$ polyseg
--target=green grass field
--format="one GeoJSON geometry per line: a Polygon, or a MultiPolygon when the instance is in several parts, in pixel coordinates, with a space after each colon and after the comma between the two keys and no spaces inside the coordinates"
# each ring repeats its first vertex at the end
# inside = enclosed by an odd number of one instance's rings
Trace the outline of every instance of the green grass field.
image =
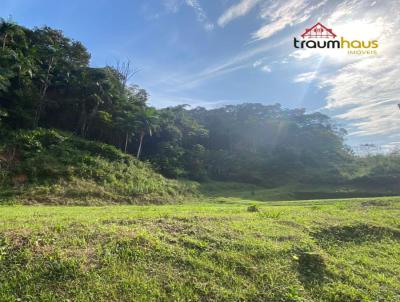
{"type": "Polygon", "coordinates": [[[341,301],[400,301],[400,197],[379,198],[277,202],[260,203],[233,198],[211,198],[204,201],[177,205],[80,207],[48,206],[0,206],[0,301],[341,301]]]}

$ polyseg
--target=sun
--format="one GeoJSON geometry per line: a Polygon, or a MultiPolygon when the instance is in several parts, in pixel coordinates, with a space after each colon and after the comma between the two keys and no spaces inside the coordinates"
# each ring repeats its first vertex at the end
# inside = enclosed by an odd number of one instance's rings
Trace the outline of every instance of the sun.
{"type": "Polygon", "coordinates": [[[334,31],[338,36],[342,36],[347,39],[354,40],[373,40],[378,39],[387,32],[391,30],[391,26],[384,22],[383,18],[379,18],[375,20],[362,19],[354,20],[340,24],[332,25],[334,31]]]}

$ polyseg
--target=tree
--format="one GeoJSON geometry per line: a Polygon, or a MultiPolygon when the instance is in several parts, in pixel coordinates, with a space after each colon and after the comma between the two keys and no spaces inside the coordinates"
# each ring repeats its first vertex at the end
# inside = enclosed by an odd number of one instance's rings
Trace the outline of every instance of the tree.
{"type": "Polygon", "coordinates": [[[191,117],[185,105],[173,107],[158,110],[159,115],[158,120],[159,127],[152,137],[149,137],[146,141],[146,149],[145,158],[151,161],[156,168],[164,175],[174,178],[179,177],[187,177],[199,179],[199,174],[204,175],[206,169],[205,160],[206,151],[204,145],[207,140],[208,132],[200,123],[191,117]],[[197,169],[196,171],[190,169],[192,168],[197,169]]]}
{"type": "Polygon", "coordinates": [[[144,108],[143,106],[136,116],[136,128],[139,135],[139,144],[136,156],[139,160],[142,150],[144,136],[148,134],[148,135],[152,136],[154,130],[156,130],[158,126],[157,121],[158,123],[158,114],[156,109],[154,108],[144,108]]]}
{"type": "Polygon", "coordinates": [[[36,111],[34,121],[34,127],[38,126],[41,116],[46,105],[47,92],[51,86],[56,86],[63,82],[68,82],[70,73],[76,69],[85,68],[88,64],[90,56],[81,43],[73,41],[63,35],[61,31],[53,29],[49,27],[42,27],[34,30],[32,37],[32,46],[35,50],[37,63],[40,67],[35,74],[35,78],[37,82],[37,86],[40,87],[36,111]]]}
{"type": "Polygon", "coordinates": [[[8,41],[12,41],[15,33],[20,33],[21,28],[14,22],[12,20],[8,20],[8,21],[2,18],[0,18],[0,36],[2,41],[1,46],[2,44],[2,50],[5,50],[8,41]]]}
{"type": "Polygon", "coordinates": [[[34,50],[29,47],[29,42],[31,31],[21,27],[12,22],[0,20],[0,35],[3,40],[2,46],[0,49],[0,106],[9,113],[5,120],[10,124],[16,127],[23,127],[32,125],[32,118],[31,114],[34,107],[32,100],[35,93],[35,86],[32,81],[33,74],[36,70],[35,62],[32,58],[34,50]]]}
{"type": "Polygon", "coordinates": [[[125,61],[117,60],[115,65],[114,68],[119,74],[121,82],[124,88],[125,89],[129,80],[139,71],[132,66],[132,62],[129,59],[125,61]]]}
{"type": "Polygon", "coordinates": [[[121,130],[124,134],[125,138],[124,145],[124,151],[126,154],[128,147],[128,143],[130,142],[130,138],[134,135],[136,129],[137,123],[136,119],[139,111],[140,109],[137,105],[137,104],[132,103],[128,103],[124,105],[125,106],[118,111],[116,121],[116,127],[121,130]]]}

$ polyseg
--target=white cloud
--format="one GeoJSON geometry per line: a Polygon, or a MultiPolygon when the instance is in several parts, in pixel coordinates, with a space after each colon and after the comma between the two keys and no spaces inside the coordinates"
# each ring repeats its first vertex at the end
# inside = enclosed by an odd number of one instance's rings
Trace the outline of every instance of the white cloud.
{"type": "Polygon", "coordinates": [[[218,21],[218,25],[222,27],[223,27],[232,21],[237,18],[245,15],[251,11],[260,1],[261,0],[241,0],[240,2],[230,7],[219,17],[218,21]]]}
{"type": "MultiPolygon", "coordinates": [[[[398,0],[381,1],[381,6],[375,5],[371,8],[369,4],[353,1],[348,1],[337,7],[337,12],[333,16],[338,24],[362,24],[354,29],[360,31],[361,39],[379,38],[378,55],[347,55],[352,61],[345,61],[339,69],[333,73],[326,75],[320,79],[321,84],[327,89],[327,103],[325,108],[331,112],[336,112],[336,118],[345,122],[349,125],[351,137],[367,140],[372,137],[378,141],[386,142],[400,137],[400,112],[397,105],[400,101],[400,70],[398,66],[400,59],[400,55],[398,51],[400,44],[398,37],[400,37],[400,17],[397,10],[400,4],[398,0]],[[356,19],[353,11],[357,12],[356,19]],[[340,10],[346,9],[345,13],[340,10]]],[[[352,27],[348,26],[350,36],[352,27]]],[[[343,32],[343,36],[347,36],[347,32],[343,32]]]]}
{"type": "Polygon", "coordinates": [[[164,6],[167,11],[171,13],[175,13],[178,12],[181,5],[181,1],[177,0],[164,0],[163,3],[164,6]]]}
{"type": "Polygon", "coordinates": [[[198,1],[199,0],[163,0],[163,4],[168,13],[177,13],[182,5],[185,5],[193,9],[196,15],[197,21],[201,23],[206,31],[211,31],[213,30],[215,26],[214,25],[209,19],[207,15],[202,7],[198,1]]]}
{"type": "Polygon", "coordinates": [[[262,66],[262,60],[258,60],[254,62],[253,65],[254,68],[259,67],[261,64],[262,66]]]}
{"type": "Polygon", "coordinates": [[[315,68],[315,73],[319,73],[317,78],[310,72],[296,76],[294,82],[304,82],[308,79],[312,79],[321,87],[325,89],[327,102],[324,108],[325,112],[333,116],[348,129],[351,141],[366,142],[375,142],[379,144],[387,144],[391,141],[400,139],[400,112],[397,106],[400,101],[400,71],[398,67],[400,60],[400,54],[398,50],[400,46],[400,15],[398,14],[399,0],[384,0],[371,5],[371,1],[355,0],[346,0],[328,10],[320,17],[324,24],[333,29],[335,33],[349,40],[379,40],[377,55],[349,55],[346,49],[299,49],[288,55],[309,68],[311,63],[315,68]]]}
{"type": "Polygon", "coordinates": [[[317,72],[313,71],[314,72],[308,72],[302,73],[296,76],[293,81],[296,83],[307,82],[309,82],[315,79],[317,75],[317,72]]]}
{"type": "Polygon", "coordinates": [[[262,71],[268,73],[272,72],[272,70],[270,66],[266,65],[264,65],[261,69],[262,71]]]}
{"type": "Polygon", "coordinates": [[[289,0],[287,1],[277,1],[272,4],[268,2],[261,10],[260,15],[262,19],[266,21],[266,23],[252,35],[254,40],[258,40],[270,38],[271,36],[287,27],[302,23],[309,19],[313,12],[325,4],[328,0],[319,1],[319,2],[311,0],[289,0]]]}
{"type": "Polygon", "coordinates": [[[198,21],[202,23],[205,30],[210,31],[214,29],[214,24],[210,22],[204,10],[201,6],[197,0],[185,0],[185,2],[188,6],[193,8],[196,14],[198,21]]]}
{"type": "Polygon", "coordinates": [[[294,58],[298,60],[301,60],[310,58],[313,54],[312,50],[308,49],[300,49],[291,53],[289,56],[294,58]]]}
{"type": "Polygon", "coordinates": [[[253,62],[253,60],[263,54],[264,54],[273,49],[288,43],[288,40],[283,40],[274,44],[266,43],[257,47],[249,49],[235,56],[228,58],[223,61],[199,71],[193,72],[189,75],[180,76],[175,78],[168,77],[168,81],[172,82],[174,88],[170,91],[178,90],[180,91],[198,86],[211,79],[246,68],[254,67],[255,62],[259,66],[264,62],[264,58],[253,62]],[[259,60],[262,63],[258,63],[259,60]]]}
{"type": "MultiPolygon", "coordinates": [[[[267,60],[266,58],[262,58],[255,61],[252,66],[262,71],[263,72],[268,73],[272,72],[272,69],[270,65],[265,63],[267,60]]],[[[276,61],[271,62],[271,64],[277,63],[276,62],[276,61]]]]}

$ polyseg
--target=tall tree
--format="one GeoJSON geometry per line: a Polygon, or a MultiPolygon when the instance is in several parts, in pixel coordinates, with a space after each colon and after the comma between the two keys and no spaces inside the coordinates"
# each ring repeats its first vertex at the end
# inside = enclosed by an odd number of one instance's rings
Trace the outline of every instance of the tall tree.
{"type": "Polygon", "coordinates": [[[158,126],[158,114],[155,108],[141,108],[141,109],[136,116],[136,127],[138,132],[139,138],[139,144],[136,156],[138,160],[139,159],[142,151],[143,142],[145,135],[149,135],[152,136],[154,130],[156,130],[158,126]]]}

